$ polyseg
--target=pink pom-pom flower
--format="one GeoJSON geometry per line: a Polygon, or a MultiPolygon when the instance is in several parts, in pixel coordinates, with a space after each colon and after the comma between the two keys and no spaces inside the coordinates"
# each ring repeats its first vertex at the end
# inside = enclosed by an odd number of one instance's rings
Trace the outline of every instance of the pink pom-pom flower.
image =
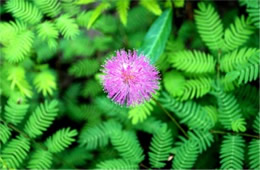
{"type": "Polygon", "coordinates": [[[156,89],[159,89],[159,73],[155,67],[151,64],[149,59],[143,55],[138,55],[136,51],[128,51],[128,54],[125,50],[121,50],[116,52],[116,56],[114,56],[110,59],[107,60],[102,70],[104,74],[102,77],[102,81],[104,88],[104,90],[108,93],[108,97],[112,99],[115,102],[121,105],[133,106],[144,103],[146,100],[147,102],[156,91],[156,89]]]}

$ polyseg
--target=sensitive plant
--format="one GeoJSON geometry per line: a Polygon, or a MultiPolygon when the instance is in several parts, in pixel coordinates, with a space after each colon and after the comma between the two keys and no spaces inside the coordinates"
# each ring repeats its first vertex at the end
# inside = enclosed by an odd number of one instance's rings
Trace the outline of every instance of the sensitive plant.
{"type": "Polygon", "coordinates": [[[111,1],[101,0],[7,0],[1,5],[0,40],[1,46],[0,93],[1,97],[0,112],[0,169],[7,169],[69,169],[87,168],[92,169],[148,169],[152,168],[177,169],[260,169],[260,154],[259,125],[260,121],[258,89],[259,65],[259,5],[256,1],[242,0],[225,3],[207,1],[201,2],[178,0],[142,0],[138,1],[124,0],[111,1]],[[118,51],[123,48],[127,51],[118,51]]]}

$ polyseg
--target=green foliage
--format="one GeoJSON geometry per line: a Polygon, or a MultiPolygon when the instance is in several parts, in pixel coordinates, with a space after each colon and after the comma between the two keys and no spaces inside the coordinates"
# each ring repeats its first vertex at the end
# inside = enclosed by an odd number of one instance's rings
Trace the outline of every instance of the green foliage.
{"type": "Polygon", "coordinates": [[[26,28],[26,24],[22,22],[17,21],[17,22],[4,23],[0,23],[0,27],[1,29],[0,33],[1,37],[2,40],[0,40],[1,44],[5,47],[2,50],[3,53],[5,58],[8,62],[13,63],[21,62],[25,57],[29,56],[29,54],[31,50],[34,37],[34,35],[32,31],[26,28]]]}
{"type": "Polygon", "coordinates": [[[56,48],[57,46],[57,41],[56,43],[59,33],[54,23],[52,23],[48,21],[42,23],[37,26],[38,35],[43,41],[47,41],[48,45],[52,48],[56,48]]]}
{"type": "Polygon", "coordinates": [[[194,102],[190,101],[185,102],[181,102],[172,97],[170,97],[167,93],[163,93],[162,99],[161,97],[160,100],[165,108],[173,112],[181,119],[180,123],[183,123],[187,124],[189,128],[194,129],[208,129],[214,126],[210,120],[209,114],[208,116],[206,113],[206,112],[201,106],[194,102]]]}
{"type": "Polygon", "coordinates": [[[150,165],[151,163],[152,168],[160,168],[164,167],[168,158],[170,154],[170,150],[172,146],[173,142],[173,140],[172,133],[170,129],[168,129],[166,124],[164,124],[161,128],[157,130],[152,139],[150,146],[149,159],[150,165]]]}
{"type": "Polygon", "coordinates": [[[197,159],[199,152],[199,148],[197,144],[198,143],[193,140],[189,140],[181,144],[181,146],[177,149],[175,157],[173,161],[172,168],[175,169],[190,169],[194,164],[197,159]]]}
{"type": "Polygon", "coordinates": [[[142,0],[138,1],[124,0],[5,0],[0,7],[0,48],[1,52],[0,61],[0,149],[0,169],[154,169],[259,169],[260,144],[259,139],[259,89],[258,85],[259,71],[259,2],[255,0],[239,0],[240,3],[220,3],[216,1],[192,3],[181,0],[142,0]],[[122,106],[114,103],[103,92],[101,66],[119,49],[131,50],[135,49],[150,59],[160,72],[160,84],[163,84],[154,96],[142,105],[131,107],[122,106]]]}
{"type": "Polygon", "coordinates": [[[34,2],[41,11],[48,16],[53,17],[57,16],[60,12],[61,11],[60,2],[57,0],[35,0],[34,2]]]}
{"type": "Polygon", "coordinates": [[[34,138],[38,136],[43,134],[44,130],[45,132],[49,126],[50,126],[57,115],[58,109],[58,101],[54,100],[50,101],[51,102],[46,101],[38,106],[36,109],[29,118],[25,126],[25,131],[30,137],[34,138]]]}
{"type": "Polygon", "coordinates": [[[6,125],[1,123],[0,126],[1,131],[0,134],[0,141],[4,144],[7,142],[11,134],[11,129],[6,125]]]}
{"type": "Polygon", "coordinates": [[[179,70],[186,72],[190,72],[199,74],[208,73],[214,73],[215,69],[215,62],[213,56],[205,54],[205,53],[198,51],[192,51],[194,52],[188,51],[181,51],[176,53],[171,57],[170,62],[173,63],[173,67],[177,68],[179,70]]]}
{"type": "Polygon", "coordinates": [[[207,148],[211,146],[211,144],[214,140],[213,136],[209,131],[201,130],[193,130],[193,132],[189,131],[188,134],[191,139],[192,140],[196,141],[198,144],[199,148],[199,152],[202,153],[202,152],[207,150],[207,148]]]}
{"type": "Polygon", "coordinates": [[[90,127],[82,131],[80,135],[79,143],[87,149],[90,150],[95,149],[99,147],[103,147],[107,145],[109,140],[109,137],[116,132],[121,130],[122,127],[121,126],[118,122],[112,121],[108,121],[101,124],[95,125],[97,126],[90,127]]]}
{"type": "Polygon", "coordinates": [[[84,86],[83,92],[82,92],[84,97],[90,97],[88,96],[92,97],[97,96],[102,90],[102,88],[99,82],[95,80],[90,80],[86,82],[84,86]]]}
{"type": "Polygon", "coordinates": [[[23,67],[12,67],[8,69],[8,74],[7,81],[8,79],[11,83],[11,89],[14,90],[18,89],[22,94],[28,97],[31,97],[32,95],[31,87],[27,81],[25,77],[25,71],[23,67]]]}
{"type": "Polygon", "coordinates": [[[150,11],[156,15],[159,15],[157,16],[161,15],[162,11],[157,1],[158,0],[141,0],[140,3],[142,5],[150,11]]]}
{"type": "Polygon", "coordinates": [[[206,4],[202,2],[198,4],[199,10],[195,10],[195,17],[196,25],[198,29],[198,31],[202,39],[208,47],[210,49],[214,51],[216,51],[222,48],[223,44],[223,26],[218,14],[217,13],[211,4],[206,4]]]}
{"type": "Polygon", "coordinates": [[[127,15],[129,7],[130,1],[131,0],[118,0],[117,3],[117,10],[119,14],[121,22],[122,22],[125,27],[127,23],[127,15]]]}
{"type": "Polygon", "coordinates": [[[94,74],[94,73],[98,71],[99,67],[99,63],[95,60],[85,59],[84,60],[80,60],[73,65],[73,66],[69,68],[69,73],[76,76],[77,77],[90,76],[94,74]]]}
{"type": "Polygon", "coordinates": [[[4,117],[6,121],[11,123],[15,125],[18,125],[24,118],[27,111],[29,107],[29,105],[27,103],[25,98],[19,95],[13,95],[13,96],[9,98],[6,105],[5,106],[5,112],[4,117]]]}
{"type": "Polygon", "coordinates": [[[239,106],[235,97],[231,94],[226,93],[220,88],[216,88],[214,92],[214,94],[216,97],[218,101],[219,110],[219,120],[224,127],[225,128],[229,130],[231,130],[231,129],[236,132],[242,131],[243,133],[246,129],[246,123],[243,117],[242,118],[241,110],[239,106]]]}
{"type": "Polygon", "coordinates": [[[175,71],[170,71],[172,72],[168,72],[164,74],[163,82],[164,84],[165,89],[173,96],[175,97],[176,96],[181,96],[184,92],[184,86],[186,81],[184,76],[179,72],[175,71]]]}
{"type": "Polygon", "coordinates": [[[0,163],[0,167],[7,166],[4,168],[11,168],[11,169],[20,167],[22,162],[24,161],[30,149],[30,141],[24,137],[22,136],[18,136],[18,137],[13,139],[9,142],[7,144],[3,149],[1,152],[1,157],[3,160],[5,164],[6,165],[4,165],[0,163]]]}
{"type": "Polygon", "coordinates": [[[143,150],[140,145],[138,140],[135,134],[130,132],[120,131],[118,131],[111,135],[111,142],[114,147],[119,153],[120,156],[125,159],[135,163],[139,163],[143,160],[144,160],[143,150]]]}
{"type": "Polygon", "coordinates": [[[227,53],[221,58],[220,63],[220,70],[224,72],[229,72],[234,71],[240,66],[245,66],[248,64],[249,64],[250,59],[251,59],[259,53],[257,49],[255,48],[240,48],[242,49],[237,49],[231,52],[227,53]]]}
{"type": "Polygon", "coordinates": [[[248,157],[249,155],[249,165],[250,169],[259,169],[260,167],[260,142],[259,138],[257,141],[257,139],[253,139],[249,144],[248,157]]]}
{"type": "Polygon", "coordinates": [[[46,147],[47,145],[48,151],[49,151],[53,153],[57,153],[62,151],[66,148],[73,142],[76,140],[72,137],[75,137],[77,135],[77,131],[75,130],[70,130],[70,128],[65,128],[58,131],[52,136],[48,138],[46,142],[46,147]]]}
{"type": "Polygon", "coordinates": [[[162,53],[164,49],[169,36],[171,31],[172,13],[172,12],[169,8],[169,10],[163,12],[161,16],[156,20],[150,28],[146,35],[144,39],[143,44],[139,50],[139,53],[143,54],[149,57],[154,64],[156,61],[162,53]]]}
{"type": "Polygon", "coordinates": [[[130,118],[132,122],[132,124],[136,124],[140,122],[142,122],[146,119],[148,119],[146,118],[152,114],[150,113],[154,110],[153,105],[154,107],[155,103],[154,99],[157,99],[158,98],[158,94],[154,94],[156,95],[153,95],[153,99],[151,99],[151,100],[144,103],[145,104],[138,105],[129,109],[128,116],[129,120],[130,118]]]}
{"type": "Polygon", "coordinates": [[[103,3],[100,3],[98,7],[94,10],[93,11],[89,19],[87,26],[88,29],[91,28],[91,27],[94,23],[104,10],[108,9],[110,6],[110,4],[106,2],[101,2],[103,3]]]}
{"type": "Polygon", "coordinates": [[[51,167],[52,163],[53,155],[48,151],[41,149],[39,149],[34,152],[33,152],[29,162],[28,163],[27,168],[32,169],[49,169],[51,167]]]}
{"type": "Polygon", "coordinates": [[[260,114],[259,111],[254,121],[253,126],[253,130],[256,132],[254,133],[260,134],[260,125],[259,127],[260,119],[260,114]]]}
{"type": "Polygon", "coordinates": [[[259,13],[260,6],[258,2],[259,1],[247,0],[240,0],[241,5],[246,5],[247,9],[246,10],[251,19],[254,24],[256,28],[260,28],[260,22],[259,18],[260,14],[259,13]]]}
{"type": "Polygon", "coordinates": [[[55,77],[49,70],[45,70],[38,74],[37,75],[34,79],[34,84],[38,92],[42,92],[43,95],[46,96],[49,94],[49,95],[53,95],[53,89],[54,91],[57,87],[56,86],[56,82],[55,77]]]}
{"type": "Polygon", "coordinates": [[[78,25],[74,22],[76,22],[75,19],[69,17],[71,16],[65,14],[61,16],[56,20],[56,23],[57,27],[63,36],[68,39],[73,39],[80,33],[79,30],[78,25]]]}
{"type": "Polygon", "coordinates": [[[231,50],[233,50],[239,47],[245,43],[249,38],[252,33],[254,32],[253,28],[250,24],[250,20],[248,19],[246,20],[244,16],[241,16],[241,18],[236,18],[234,24],[231,24],[230,27],[225,30],[224,39],[225,44],[225,48],[230,51],[231,50]]]}
{"type": "Polygon", "coordinates": [[[241,169],[243,168],[244,152],[245,143],[244,139],[240,136],[232,135],[228,135],[224,136],[224,139],[221,145],[220,156],[221,162],[220,160],[221,165],[221,169],[241,169]]]}
{"type": "Polygon", "coordinates": [[[99,163],[97,166],[98,169],[131,169],[135,170],[133,169],[138,169],[138,167],[136,163],[131,162],[127,160],[121,159],[115,159],[111,160],[107,160],[99,163]]]}
{"type": "Polygon", "coordinates": [[[237,66],[235,70],[228,73],[227,72],[226,79],[230,79],[227,81],[233,81],[237,80],[238,84],[242,84],[241,83],[245,84],[252,81],[257,79],[259,76],[259,59],[260,53],[258,52],[254,54],[253,55],[249,60],[248,58],[248,63],[244,64],[246,65],[241,65],[237,66]]]}
{"type": "Polygon", "coordinates": [[[31,3],[29,1],[23,0],[8,0],[5,6],[8,12],[12,13],[12,15],[16,18],[29,23],[30,24],[36,24],[40,22],[43,16],[42,14],[37,7],[36,7],[31,3]]]}

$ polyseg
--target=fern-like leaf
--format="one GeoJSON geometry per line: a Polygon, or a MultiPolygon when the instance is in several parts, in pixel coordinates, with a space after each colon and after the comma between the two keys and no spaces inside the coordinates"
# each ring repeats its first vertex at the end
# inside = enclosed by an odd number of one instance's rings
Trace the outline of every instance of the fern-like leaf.
{"type": "Polygon", "coordinates": [[[183,94],[179,96],[181,100],[185,100],[189,99],[198,98],[203,96],[208,93],[211,89],[211,85],[213,81],[211,78],[207,77],[204,77],[202,76],[196,79],[187,80],[183,88],[183,94]]]}
{"type": "Polygon", "coordinates": [[[37,7],[36,7],[31,3],[29,1],[23,0],[8,0],[5,6],[8,12],[11,12],[14,17],[22,20],[23,21],[27,22],[31,24],[34,24],[39,23],[43,16],[42,14],[37,7]]]}
{"type": "Polygon", "coordinates": [[[222,169],[243,169],[244,151],[245,143],[244,139],[240,136],[230,135],[226,135],[225,137],[224,135],[224,139],[221,145],[220,156],[221,162],[220,160],[221,168],[222,169]]]}
{"type": "Polygon", "coordinates": [[[83,60],[81,60],[72,65],[73,66],[69,68],[69,73],[76,76],[77,77],[90,76],[94,74],[94,73],[98,71],[99,67],[99,64],[97,60],[85,59],[83,60]]]}
{"type": "Polygon", "coordinates": [[[15,125],[18,125],[24,118],[27,111],[29,107],[29,105],[27,103],[25,98],[19,95],[12,95],[14,96],[10,97],[7,103],[7,105],[5,105],[5,112],[4,117],[6,121],[11,123],[15,125]]]}
{"type": "Polygon", "coordinates": [[[237,49],[235,50],[226,54],[221,58],[220,63],[220,70],[224,72],[229,72],[233,71],[238,67],[242,65],[244,65],[248,64],[249,60],[254,57],[255,54],[256,56],[258,52],[258,55],[260,51],[256,48],[251,48],[243,47],[245,48],[237,49]]]}
{"type": "Polygon", "coordinates": [[[258,139],[253,139],[249,144],[248,148],[249,164],[250,169],[260,169],[260,140],[258,139]]]}
{"type": "Polygon", "coordinates": [[[252,81],[256,80],[259,76],[259,64],[260,53],[258,52],[257,52],[250,58],[247,64],[241,66],[237,66],[235,70],[231,72],[227,73],[227,74],[225,78],[230,81],[233,81],[237,80],[239,86],[241,83],[245,84],[252,81]]]}
{"type": "Polygon", "coordinates": [[[46,147],[47,145],[48,151],[49,151],[53,153],[57,153],[62,151],[70,145],[71,145],[71,143],[75,141],[75,139],[74,137],[78,134],[76,130],[70,130],[70,128],[65,128],[58,131],[52,136],[48,138],[46,142],[46,147]]]}
{"type": "Polygon", "coordinates": [[[56,79],[52,72],[51,72],[48,70],[44,71],[40,72],[42,73],[38,73],[34,79],[34,84],[38,92],[42,92],[43,96],[47,96],[49,93],[49,95],[53,95],[53,89],[54,91],[57,87],[56,86],[56,79]]]}
{"type": "Polygon", "coordinates": [[[90,97],[88,96],[94,97],[98,95],[102,90],[102,88],[99,82],[95,80],[89,80],[85,83],[82,94],[85,97],[90,97]]]}
{"type": "Polygon", "coordinates": [[[27,28],[25,24],[21,22],[12,22],[8,23],[1,23],[0,26],[1,30],[0,31],[1,40],[0,41],[3,44],[4,48],[2,48],[2,51],[6,60],[11,63],[15,63],[20,62],[26,57],[30,55],[28,54],[31,52],[34,36],[33,32],[27,28]]]}
{"type": "Polygon", "coordinates": [[[173,161],[172,166],[173,169],[190,169],[192,168],[194,164],[197,159],[199,153],[199,149],[198,144],[196,141],[192,140],[189,140],[181,144],[181,146],[177,148],[176,154],[173,161]]]}
{"type": "Polygon", "coordinates": [[[120,131],[122,128],[120,124],[114,121],[108,121],[101,124],[95,125],[97,126],[90,127],[85,130],[82,131],[80,135],[79,143],[87,149],[90,150],[95,149],[99,147],[103,147],[107,145],[109,140],[109,136],[112,136],[116,131],[120,131]]]}
{"type": "Polygon", "coordinates": [[[223,25],[220,19],[218,14],[215,10],[211,4],[206,4],[202,2],[198,4],[199,10],[195,10],[195,19],[198,31],[202,39],[211,50],[216,51],[223,48],[223,25]]]}
{"type": "Polygon", "coordinates": [[[156,15],[159,15],[157,16],[161,15],[162,11],[157,1],[158,0],[141,0],[140,3],[142,5],[150,11],[156,15]]]}
{"type": "Polygon", "coordinates": [[[172,132],[170,129],[168,129],[166,124],[164,124],[154,135],[152,139],[152,141],[150,145],[149,159],[150,164],[152,167],[153,168],[162,168],[166,165],[165,161],[167,161],[168,157],[169,157],[171,148],[173,143],[173,139],[172,132]]]}
{"type": "Polygon", "coordinates": [[[181,51],[176,53],[170,58],[170,62],[174,65],[172,66],[182,71],[193,73],[199,73],[197,74],[206,73],[214,73],[215,69],[215,61],[213,57],[213,56],[205,54],[205,53],[198,51],[181,51]]]}
{"type": "MultiPolygon", "coordinates": [[[[155,104],[155,102],[152,98],[151,100],[135,107],[133,107],[129,110],[128,114],[128,118],[131,119],[132,123],[132,124],[136,124],[142,122],[146,119],[147,119],[148,115],[149,117],[152,111],[153,111],[153,107],[155,104]]],[[[153,98],[156,99],[158,98],[158,95],[153,95],[153,98]]]]}
{"type": "Polygon", "coordinates": [[[226,50],[230,51],[239,47],[242,45],[249,39],[250,35],[254,33],[254,29],[253,28],[250,24],[250,20],[244,18],[244,16],[243,15],[240,19],[238,18],[235,19],[235,23],[230,25],[230,27],[229,28],[225,30],[224,38],[225,46],[224,46],[226,50]]]}
{"type": "Polygon", "coordinates": [[[45,150],[39,149],[32,153],[31,157],[28,163],[27,168],[32,169],[50,169],[52,164],[53,156],[51,152],[45,150]]]}
{"type": "Polygon", "coordinates": [[[199,152],[202,153],[202,152],[207,150],[211,145],[214,140],[213,136],[209,131],[201,130],[193,130],[193,132],[189,131],[188,134],[188,135],[191,140],[195,140],[198,144],[199,148],[199,152]]]}
{"type": "Polygon", "coordinates": [[[191,101],[185,102],[181,102],[172,97],[170,97],[167,93],[163,93],[162,98],[159,99],[164,107],[169,110],[173,112],[181,119],[181,123],[184,123],[188,125],[190,129],[208,129],[214,126],[211,121],[209,116],[203,108],[204,107],[202,107],[196,103],[191,101]]]}
{"type": "Polygon", "coordinates": [[[47,41],[48,45],[50,48],[54,48],[54,50],[57,46],[57,39],[59,34],[58,30],[55,25],[55,24],[52,23],[48,21],[46,21],[42,23],[37,26],[37,29],[39,37],[44,41],[47,41]]]}
{"type": "Polygon", "coordinates": [[[219,119],[220,122],[226,129],[236,131],[236,132],[240,131],[244,132],[246,129],[246,123],[244,119],[245,118],[242,118],[241,110],[239,106],[235,97],[231,94],[226,93],[220,88],[216,88],[214,92],[211,93],[214,95],[215,95],[218,101],[219,119]]]}
{"type": "Polygon", "coordinates": [[[151,116],[147,118],[144,122],[136,124],[135,127],[137,129],[145,132],[151,134],[155,134],[157,133],[157,129],[158,130],[162,127],[164,123],[162,121],[158,120],[153,117],[152,118],[151,116]]]}
{"type": "Polygon", "coordinates": [[[60,12],[61,11],[60,2],[57,0],[34,0],[34,2],[39,9],[45,14],[48,16],[53,17],[57,16],[60,12]]]}
{"type": "Polygon", "coordinates": [[[25,72],[24,68],[19,66],[20,67],[10,67],[8,71],[8,75],[7,80],[9,80],[11,83],[11,88],[12,90],[17,89],[22,93],[20,94],[26,95],[24,96],[31,97],[32,95],[31,86],[29,84],[26,80],[25,76],[25,72]]]}
{"type": "MultiPolygon", "coordinates": [[[[18,136],[18,137],[11,140],[5,147],[1,152],[1,157],[6,164],[6,165],[8,169],[19,168],[27,156],[30,149],[30,143],[29,139],[26,138],[21,136],[18,136]]],[[[0,168],[2,168],[2,165],[0,165],[0,168]]]]}
{"type": "Polygon", "coordinates": [[[42,104],[39,105],[29,118],[29,119],[26,123],[25,127],[25,131],[30,137],[34,138],[38,136],[43,134],[44,130],[45,132],[49,126],[50,126],[57,115],[58,113],[58,101],[54,100],[50,102],[46,101],[42,104]]]}
{"type": "Polygon", "coordinates": [[[250,18],[255,26],[255,27],[259,29],[260,27],[260,15],[259,11],[260,9],[260,5],[256,6],[249,7],[248,5],[246,12],[247,11],[248,14],[250,18]]]}
{"type": "Polygon", "coordinates": [[[260,121],[260,113],[259,111],[254,121],[253,125],[253,129],[255,133],[260,134],[260,125],[259,127],[260,121]]]}
{"type": "Polygon", "coordinates": [[[114,160],[109,160],[103,161],[97,164],[97,168],[100,169],[114,170],[115,169],[127,169],[136,170],[138,169],[138,165],[137,164],[127,160],[121,159],[112,159],[114,160]]]}
{"type": "Polygon", "coordinates": [[[75,19],[71,18],[68,14],[65,14],[61,16],[56,20],[56,25],[63,36],[67,39],[73,39],[77,36],[78,36],[80,32],[79,29],[78,25],[76,23],[75,19]]]}
{"type": "Polygon", "coordinates": [[[119,14],[120,19],[123,25],[126,26],[127,22],[127,15],[130,2],[130,0],[118,0],[117,3],[117,10],[119,14]]]}
{"type": "Polygon", "coordinates": [[[0,123],[0,130],[1,128],[0,135],[0,140],[4,145],[6,143],[11,135],[11,130],[7,125],[0,123]]]}
{"type": "Polygon", "coordinates": [[[110,136],[111,140],[111,142],[114,147],[119,153],[121,157],[125,159],[135,163],[139,163],[144,159],[143,150],[141,147],[136,135],[133,133],[128,132],[124,131],[117,131],[117,132],[113,134],[110,136]]]}

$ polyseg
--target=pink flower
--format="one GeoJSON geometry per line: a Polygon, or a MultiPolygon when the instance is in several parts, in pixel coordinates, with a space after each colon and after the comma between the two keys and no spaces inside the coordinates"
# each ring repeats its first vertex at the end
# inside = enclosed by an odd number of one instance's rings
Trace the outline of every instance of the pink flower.
{"type": "Polygon", "coordinates": [[[156,92],[154,91],[159,88],[159,73],[156,69],[150,62],[146,56],[140,55],[138,56],[136,51],[130,52],[132,51],[127,52],[123,50],[116,52],[116,56],[115,56],[110,59],[106,61],[105,65],[103,65],[104,69],[102,70],[105,75],[103,77],[103,82],[104,90],[108,93],[108,97],[112,99],[115,102],[121,105],[127,104],[127,106],[132,106],[143,103],[151,98],[151,95],[156,92]]]}

